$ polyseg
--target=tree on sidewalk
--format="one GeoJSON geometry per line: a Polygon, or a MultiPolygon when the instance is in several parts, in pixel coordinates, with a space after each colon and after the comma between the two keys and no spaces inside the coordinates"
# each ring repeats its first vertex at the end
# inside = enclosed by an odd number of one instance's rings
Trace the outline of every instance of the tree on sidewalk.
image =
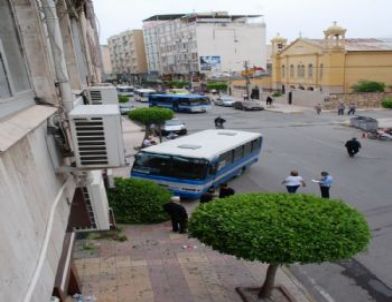
{"type": "Polygon", "coordinates": [[[215,250],[247,260],[253,261],[257,260],[269,264],[265,280],[258,292],[258,297],[262,299],[271,297],[276,273],[279,265],[297,263],[319,263],[327,261],[338,261],[348,259],[366,248],[370,240],[370,233],[368,225],[363,215],[355,209],[340,200],[326,200],[313,195],[277,193],[251,193],[235,195],[224,199],[219,199],[201,206],[194,211],[189,222],[189,232],[191,236],[210,246],[215,250]]]}
{"type": "Polygon", "coordinates": [[[165,121],[173,118],[174,114],[172,110],[166,108],[153,107],[149,108],[138,108],[128,113],[128,117],[132,120],[136,122],[141,123],[145,128],[145,136],[143,140],[148,137],[151,132],[151,126],[154,125],[156,126],[158,131],[160,142],[162,141],[161,128],[165,121]]]}

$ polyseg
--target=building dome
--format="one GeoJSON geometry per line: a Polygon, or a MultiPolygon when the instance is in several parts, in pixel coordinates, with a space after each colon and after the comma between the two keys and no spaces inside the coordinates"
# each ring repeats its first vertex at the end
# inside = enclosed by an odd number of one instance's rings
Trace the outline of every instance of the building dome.
{"type": "Polygon", "coordinates": [[[280,35],[278,32],[277,35],[270,41],[275,43],[277,44],[282,43],[280,44],[285,44],[287,41],[287,39],[286,39],[281,36],[280,35]]]}
{"type": "Polygon", "coordinates": [[[338,25],[336,21],[334,21],[332,25],[325,30],[324,33],[326,37],[329,36],[344,36],[346,32],[346,29],[338,25]]]}

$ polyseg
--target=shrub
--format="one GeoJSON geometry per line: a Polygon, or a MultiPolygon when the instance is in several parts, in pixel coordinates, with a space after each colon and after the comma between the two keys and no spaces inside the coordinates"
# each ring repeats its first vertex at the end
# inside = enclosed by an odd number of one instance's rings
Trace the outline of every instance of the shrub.
{"type": "Polygon", "coordinates": [[[225,82],[208,82],[207,84],[207,88],[208,90],[212,90],[214,89],[220,91],[226,91],[228,87],[227,83],[225,82]]]}
{"type": "Polygon", "coordinates": [[[347,259],[366,248],[370,239],[370,232],[366,220],[358,211],[339,200],[326,200],[312,195],[277,193],[251,193],[236,195],[200,206],[193,213],[189,223],[189,234],[202,242],[221,252],[252,261],[257,260],[263,262],[270,263],[267,273],[266,280],[259,293],[259,297],[270,297],[274,278],[278,264],[305,263],[320,263],[326,261],[335,261],[347,259]]]}
{"type": "Polygon", "coordinates": [[[154,223],[163,221],[168,219],[167,213],[163,210],[162,205],[168,202],[171,195],[169,191],[150,181],[127,178],[115,178],[115,189],[108,189],[108,195],[109,203],[113,210],[117,221],[120,223],[125,223],[129,224],[134,223],[154,223]]]}
{"type": "Polygon", "coordinates": [[[124,103],[128,102],[129,98],[128,96],[122,95],[118,95],[118,100],[120,103],[124,103]]]}
{"type": "Polygon", "coordinates": [[[360,81],[356,84],[352,86],[353,91],[356,92],[384,92],[385,88],[385,84],[381,82],[371,81],[363,80],[361,81],[360,81]]]}
{"type": "Polygon", "coordinates": [[[279,91],[276,91],[272,93],[272,97],[279,97],[283,94],[279,91]]]}
{"type": "Polygon", "coordinates": [[[383,109],[384,108],[392,109],[392,97],[385,97],[382,101],[381,106],[382,104],[383,109]]]}
{"type": "Polygon", "coordinates": [[[172,110],[165,108],[154,107],[150,107],[148,108],[138,108],[129,112],[129,118],[146,126],[153,124],[161,125],[162,124],[167,120],[168,120],[172,119],[174,114],[172,110]]]}

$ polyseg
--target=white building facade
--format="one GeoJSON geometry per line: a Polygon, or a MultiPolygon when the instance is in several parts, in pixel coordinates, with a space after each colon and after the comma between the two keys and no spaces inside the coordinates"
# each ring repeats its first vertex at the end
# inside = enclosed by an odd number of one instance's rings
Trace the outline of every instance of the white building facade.
{"type": "Polygon", "coordinates": [[[244,69],[245,60],[249,66],[266,67],[266,28],[259,15],[229,15],[225,12],[215,12],[213,13],[198,13],[187,15],[163,15],[153,16],[143,21],[143,28],[149,73],[170,74],[179,74],[202,73],[206,74],[239,72],[244,69]]]}
{"type": "Polygon", "coordinates": [[[2,0],[0,7],[0,224],[0,237],[2,242],[0,250],[0,301],[12,301],[37,302],[50,301],[51,296],[56,296],[64,302],[68,294],[80,292],[77,275],[72,263],[72,248],[75,237],[74,228],[96,228],[99,224],[108,229],[109,216],[104,205],[95,204],[93,198],[87,206],[82,195],[99,189],[96,185],[102,177],[87,170],[80,173],[72,164],[75,160],[74,142],[70,133],[68,114],[74,107],[83,103],[82,92],[88,86],[101,81],[100,58],[94,12],[91,0],[59,0],[55,2],[51,0],[2,0]],[[78,214],[85,216],[85,224],[75,222],[78,214]],[[104,221],[97,221],[103,211],[104,221]],[[99,180],[91,180],[93,176],[99,180]],[[101,210],[96,214],[95,209],[101,210]]]}

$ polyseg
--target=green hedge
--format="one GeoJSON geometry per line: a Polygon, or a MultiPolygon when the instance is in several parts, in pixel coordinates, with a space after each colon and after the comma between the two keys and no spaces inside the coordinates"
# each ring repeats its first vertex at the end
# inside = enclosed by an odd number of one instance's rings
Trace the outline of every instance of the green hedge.
{"type": "Polygon", "coordinates": [[[272,93],[272,97],[279,97],[283,94],[281,92],[277,91],[276,91],[272,93]]]}
{"type": "Polygon", "coordinates": [[[239,194],[199,206],[193,213],[189,223],[189,232],[192,237],[196,237],[202,242],[221,252],[252,261],[256,260],[273,264],[308,263],[320,263],[326,261],[337,261],[350,258],[367,247],[370,239],[370,231],[364,216],[355,209],[339,200],[329,200],[320,198],[313,195],[277,193],[251,193],[247,194],[239,194]]]}
{"type": "Polygon", "coordinates": [[[381,106],[382,104],[382,107],[390,109],[392,109],[392,97],[385,97],[382,101],[381,106]]]}
{"type": "Polygon", "coordinates": [[[128,113],[129,118],[134,121],[138,122],[144,125],[149,125],[154,124],[159,125],[163,124],[166,120],[169,120],[173,118],[174,114],[172,110],[166,108],[154,107],[140,107],[128,113]]]}
{"type": "Polygon", "coordinates": [[[118,95],[118,100],[120,103],[124,103],[128,102],[129,98],[128,96],[122,95],[118,95]]]}
{"type": "Polygon", "coordinates": [[[208,82],[207,84],[207,88],[208,90],[212,90],[214,89],[220,91],[226,91],[228,87],[227,83],[225,82],[208,82]]]}
{"type": "Polygon", "coordinates": [[[169,191],[150,181],[127,178],[115,178],[115,189],[108,189],[108,195],[109,203],[113,210],[117,222],[126,224],[139,223],[154,223],[164,221],[168,219],[167,213],[163,211],[162,205],[169,201],[171,194],[169,191]]]}
{"type": "Polygon", "coordinates": [[[381,82],[371,81],[363,80],[361,81],[360,81],[356,84],[352,86],[353,91],[356,92],[384,92],[385,88],[385,84],[381,82]]]}
{"type": "Polygon", "coordinates": [[[175,80],[167,82],[167,85],[171,88],[184,88],[190,86],[190,83],[187,81],[178,80],[175,80]]]}

